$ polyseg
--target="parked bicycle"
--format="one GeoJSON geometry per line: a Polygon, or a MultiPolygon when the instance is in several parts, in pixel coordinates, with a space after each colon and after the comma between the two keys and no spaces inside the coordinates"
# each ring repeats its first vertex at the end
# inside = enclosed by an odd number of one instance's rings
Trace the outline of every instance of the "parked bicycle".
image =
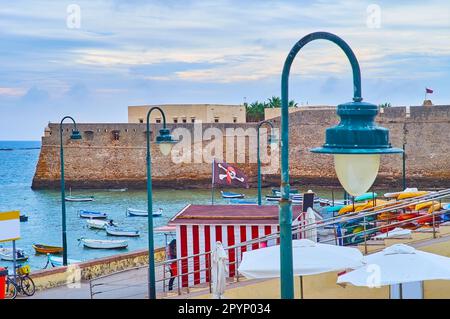
{"type": "Polygon", "coordinates": [[[34,295],[35,291],[35,285],[31,277],[29,276],[30,272],[30,266],[28,265],[23,266],[17,265],[15,270],[16,272],[16,276],[12,275],[8,275],[6,280],[6,284],[5,299],[15,299],[18,293],[26,296],[30,296],[34,295]]]}

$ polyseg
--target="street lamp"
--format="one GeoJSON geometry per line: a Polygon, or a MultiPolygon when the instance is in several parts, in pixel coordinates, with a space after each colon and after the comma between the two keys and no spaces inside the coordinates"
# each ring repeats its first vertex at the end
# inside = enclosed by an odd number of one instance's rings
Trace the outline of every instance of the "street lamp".
{"type": "Polygon", "coordinates": [[[173,139],[169,129],[166,128],[166,118],[162,109],[158,107],[153,107],[148,111],[146,124],[147,126],[146,134],[147,150],[146,158],[147,168],[147,192],[148,214],[148,261],[149,265],[148,270],[148,289],[149,299],[156,299],[155,276],[154,248],[153,229],[152,187],[151,168],[150,139],[150,115],[153,110],[157,110],[161,113],[163,120],[163,128],[159,130],[159,134],[156,138],[156,143],[159,144],[162,155],[168,155],[170,152],[173,145],[177,141],[173,139]]]}
{"type": "Polygon", "coordinates": [[[64,165],[64,161],[63,140],[63,129],[62,127],[63,123],[66,119],[70,119],[73,123],[74,127],[70,136],[70,140],[79,140],[82,138],[79,131],[77,129],[76,123],[74,119],[70,116],[66,116],[61,120],[60,125],[60,170],[61,190],[62,212],[62,232],[63,254],[63,265],[67,267],[67,245],[66,222],[66,217],[65,194],[65,186],[64,165]]]}
{"type": "MultiPolygon", "coordinates": [[[[261,121],[257,126],[257,164],[258,184],[258,205],[262,205],[261,184],[261,171],[260,150],[260,129],[262,125],[266,124],[270,126],[273,131],[274,127],[272,123],[268,121],[261,121]]],[[[271,146],[277,143],[277,137],[273,134],[272,133],[269,137],[269,142],[271,146]]]]}
{"type": "Polygon", "coordinates": [[[372,104],[362,102],[361,85],[361,78],[359,64],[353,52],[346,42],[337,36],[327,32],[315,32],[305,36],[296,43],[286,58],[283,69],[281,83],[282,108],[281,113],[281,192],[282,197],[280,201],[280,266],[281,298],[294,298],[292,251],[292,217],[291,202],[289,198],[290,187],[289,182],[289,152],[288,143],[289,139],[288,84],[290,68],[298,52],[309,42],[320,39],[331,41],[340,47],[346,55],[352,67],[353,75],[353,87],[354,93],[353,102],[342,104],[337,107],[337,113],[341,118],[341,122],[337,126],[326,129],[326,141],[323,147],[310,150],[316,153],[335,154],[335,169],[340,182],[347,192],[354,196],[361,194],[368,190],[376,178],[379,166],[380,154],[402,153],[402,149],[392,148],[389,142],[389,130],[375,125],[374,119],[378,112],[377,106],[372,104]]]}

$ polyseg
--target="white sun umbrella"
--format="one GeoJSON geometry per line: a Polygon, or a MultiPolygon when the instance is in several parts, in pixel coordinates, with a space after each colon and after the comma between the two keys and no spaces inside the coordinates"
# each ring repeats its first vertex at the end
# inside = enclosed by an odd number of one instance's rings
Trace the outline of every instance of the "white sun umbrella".
{"type": "MultiPolygon", "coordinates": [[[[317,243],[307,239],[301,239],[299,240],[293,240],[293,275],[300,276],[311,275],[329,272],[350,269],[354,269],[363,266],[362,260],[363,256],[359,250],[354,248],[317,243]]],[[[280,277],[280,245],[244,252],[242,261],[238,269],[240,273],[250,279],[257,278],[275,278],[280,277]]]]}
{"type": "Polygon", "coordinates": [[[403,244],[397,244],[386,248],[380,252],[365,256],[363,260],[365,264],[364,266],[348,273],[339,276],[337,282],[339,284],[350,283],[356,286],[376,287],[399,284],[402,290],[402,283],[416,282],[430,280],[450,280],[450,258],[418,250],[410,246],[403,244]]]}
{"type": "Polygon", "coordinates": [[[212,266],[211,271],[212,293],[214,299],[222,299],[225,291],[227,274],[228,272],[226,263],[227,263],[228,258],[227,254],[224,249],[221,242],[217,241],[215,247],[212,252],[211,257],[212,262],[211,265],[212,266]]]}

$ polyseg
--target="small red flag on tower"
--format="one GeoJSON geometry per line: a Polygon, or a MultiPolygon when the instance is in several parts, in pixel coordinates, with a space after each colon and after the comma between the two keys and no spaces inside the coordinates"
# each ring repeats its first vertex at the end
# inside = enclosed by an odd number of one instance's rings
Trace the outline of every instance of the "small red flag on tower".
{"type": "Polygon", "coordinates": [[[429,94],[433,93],[433,90],[428,88],[426,88],[426,93],[429,94]]]}

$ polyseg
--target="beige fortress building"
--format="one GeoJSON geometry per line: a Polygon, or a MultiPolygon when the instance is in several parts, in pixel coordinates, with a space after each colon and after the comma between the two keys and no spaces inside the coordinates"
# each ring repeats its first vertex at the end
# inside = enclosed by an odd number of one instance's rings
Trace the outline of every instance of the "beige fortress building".
{"type": "MultiPolygon", "coordinates": [[[[208,123],[246,123],[246,110],[244,105],[232,105],[210,104],[164,104],[162,105],[154,105],[132,106],[128,106],[128,123],[146,123],[146,118],[148,110],[152,107],[157,106],[163,110],[165,114],[167,123],[193,123],[197,122],[208,123]]],[[[162,123],[162,117],[160,112],[155,111],[151,113],[150,123],[162,123]]]]}
{"type": "MultiPolygon", "coordinates": [[[[303,110],[334,110],[337,108],[334,106],[318,105],[316,106],[305,106],[289,107],[289,113],[297,112],[303,110]]],[[[270,120],[281,116],[281,108],[265,108],[264,111],[264,119],[266,120],[270,120]]]]}

